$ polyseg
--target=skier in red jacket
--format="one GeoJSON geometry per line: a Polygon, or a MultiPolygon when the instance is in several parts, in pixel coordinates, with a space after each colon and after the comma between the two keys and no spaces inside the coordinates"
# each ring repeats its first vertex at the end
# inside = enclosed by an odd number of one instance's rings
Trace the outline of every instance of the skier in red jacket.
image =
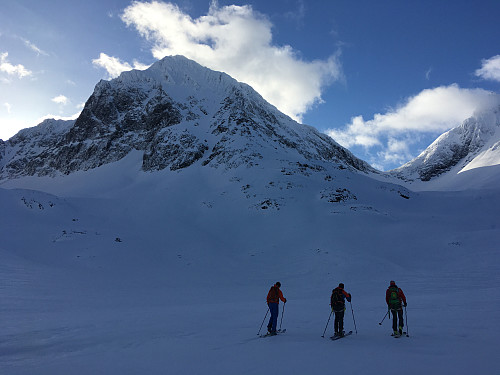
{"type": "Polygon", "coordinates": [[[402,336],[403,332],[404,323],[402,306],[406,307],[407,305],[406,298],[402,290],[396,286],[395,281],[390,281],[390,285],[386,292],[386,301],[388,308],[393,314],[393,336],[402,336]],[[398,327],[398,317],[399,319],[399,330],[398,327]]]}
{"type": "Polygon", "coordinates": [[[276,284],[271,287],[268,293],[267,297],[267,301],[271,315],[269,322],[267,326],[268,332],[272,335],[276,335],[276,331],[277,321],[279,313],[279,302],[280,298],[285,304],[287,300],[283,296],[281,289],[280,291],[281,283],[276,281],[276,284]]]}

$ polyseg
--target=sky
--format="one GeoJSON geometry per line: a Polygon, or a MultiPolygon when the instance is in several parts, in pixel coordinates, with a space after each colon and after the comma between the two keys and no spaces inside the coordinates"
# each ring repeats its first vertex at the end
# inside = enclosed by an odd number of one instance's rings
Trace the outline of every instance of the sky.
{"type": "Polygon", "coordinates": [[[68,0],[0,0],[0,139],[7,140],[21,129],[37,125],[46,118],[76,118],[99,80],[114,78],[125,70],[146,68],[166,55],[183,55],[209,68],[227,73],[238,80],[249,84],[284,113],[329,135],[356,155],[380,170],[395,168],[414,158],[442,133],[460,124],[476,111],[500,104],[500,28],[498,24],[500,5],[499,0],[407,0],[342,0],[320,1],[291,0],[217,1],[201,0],[157,1],[103,0],[72,1],[68,0]]]}

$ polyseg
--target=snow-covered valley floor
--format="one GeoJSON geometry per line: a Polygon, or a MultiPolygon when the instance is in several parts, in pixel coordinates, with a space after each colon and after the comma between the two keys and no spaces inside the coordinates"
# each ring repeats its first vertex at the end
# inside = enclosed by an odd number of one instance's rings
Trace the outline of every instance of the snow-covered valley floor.
{"type": "Polygon", "coordinates": [[[255,208],[241,193],[241,188],[219,187],[214,183],[206,184],[220,193],[180,181],[185,190],[176,189],[171,181],[165,185],[143,184],[157,187],[142,195],[139,186],[110,194],[67,196],[53,189],[58,196],[26,190],[0,188],[0,373],[9,375],[32,374],[308,374],[342,373],[347,374],[496,374],[499,370],[500,250],[500,193],[493,191],[415,193],[407,200],[384,190],[358,198],[357,202],[327,204],[305,190],[278,209],[255,208]],[[408,298],[407,314],[409,338],[392,339],[390,319],[379,325],[386,312],[385,291],[391,279],[396,281],[408,298]],[[340,281],[352,295],[352,305],[346,305],[345,329],[354,330],[353,313],[358,333],[335,342],[327,338],[334,331],[330,320],[326,338],[321,337],[330,313],[329,296],[340,281]],[[280,280],[287,301],[282,324],[286,334],[262,339],[256,336],[267,309],[265,298],[270,286],[280,280]]]}

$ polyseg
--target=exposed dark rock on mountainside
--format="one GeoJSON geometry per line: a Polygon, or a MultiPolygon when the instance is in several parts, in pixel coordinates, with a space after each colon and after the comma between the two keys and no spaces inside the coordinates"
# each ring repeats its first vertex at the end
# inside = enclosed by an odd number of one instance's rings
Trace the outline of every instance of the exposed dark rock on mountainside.
{"type": "Polygon", "coordinates": [[[68,122],[49,120],[34,128],[24,130],[0,145],[1,178],[13,178],[29,175],[69,174],[76,171],[92,169],[121,159],[135,149],[143,152],[142,170],[149,171],[166,169],[177,170],[186,168],[198,162],[204,166],[229,168],[258,165],[265,157],[305,163],[330,162],[340,167],[366,172],[375,172],[367,163],[358,159],[327,136],[308,126],[297,123],[268,103],[248,85],[237,82],[226,74],[209,70],[181,56],[163,58],[145,71],[130,71],[113,80],[99,82],[77,120],[68,122]]]}

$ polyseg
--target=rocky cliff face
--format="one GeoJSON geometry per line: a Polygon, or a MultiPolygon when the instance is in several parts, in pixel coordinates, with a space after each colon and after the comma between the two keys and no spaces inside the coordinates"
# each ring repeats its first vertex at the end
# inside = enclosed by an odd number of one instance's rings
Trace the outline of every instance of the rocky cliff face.
{"type": "Polygon", "coordinates": [[[358,159],[327,136],[308,126],[298,124],[268,103],[249,86],[236,81],[226,74],[209,70],[183,57],[165,57],[144,71],[126,72],[114,80],[99,82],[77,120],[73,122],[48,121],[34,128],[24,130],[9,140],[0,144],[0,172],[3,179],[31,175],[41,176],[72,173],[76,171],[92,169],[121,159],[133,150],[143,151],[142,170],[149,171],[166,169],[177,170],[189,167],[195,163],[213,168],[235,168],[245,164],[247,168],[260,163],[264,158],[285,159],[303,164],[321,162],[333,163],[338,167],[367,172],[373,170],[368,164],[358,159]]]}
{"type": "Polygon", "coordinates": [[[500,163],[500,107],[483,111],[466,120],[463,124],[443,134],[415,159],[396,169],[389,172],[391,174],[408,181],[418,180],[429,181],[444,175],[449,172],[456,173],[475,167],[488,166],[500,163]],[[484,160],[484,155],[488,155],[488,161],[484,160]]]}
{"type": "Polygon", "coordinates": [[[41,155],[55,149],[63,141],[65,136],[73,125],[75,121],[71,120],[68,121],[49,119],[44,121],[36,127],[25,129],[19,132],[7,141],[0,141],[0,176],[3,178],[12,178],[23,175],[32,175],[38,172],[33,169],[33,161],[41,155]]]}

